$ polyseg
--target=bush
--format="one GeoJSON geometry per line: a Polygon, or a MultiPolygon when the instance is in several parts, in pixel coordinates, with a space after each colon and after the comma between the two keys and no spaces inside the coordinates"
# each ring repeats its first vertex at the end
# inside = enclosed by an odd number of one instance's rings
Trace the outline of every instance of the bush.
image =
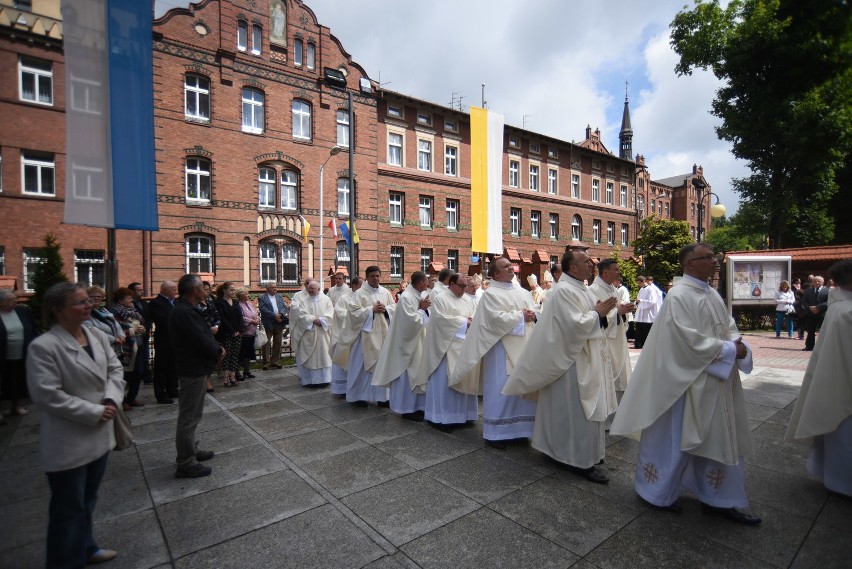
{"type": "Polygon", "coordinates": [[[774,329],[775,323],[775,305],[767,306],[738,306],[733,307],[733,317],[738,327],[741,331],[774,329]]]}

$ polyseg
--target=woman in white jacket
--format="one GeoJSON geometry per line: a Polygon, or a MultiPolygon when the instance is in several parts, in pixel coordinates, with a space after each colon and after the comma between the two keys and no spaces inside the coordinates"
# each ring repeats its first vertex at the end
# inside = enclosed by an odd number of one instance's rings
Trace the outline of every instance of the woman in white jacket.
{"type": "Polygon", "coordinates": [[[793,338],[793,325],[795,294],[790,288],[788,281],[782,280],[779,285],[779,290],[775,292],[776,310],[776,324],[775,328],[776,338],[780,337],[785,318],[787,322],[787,330],[789,338],[793,338]]]}

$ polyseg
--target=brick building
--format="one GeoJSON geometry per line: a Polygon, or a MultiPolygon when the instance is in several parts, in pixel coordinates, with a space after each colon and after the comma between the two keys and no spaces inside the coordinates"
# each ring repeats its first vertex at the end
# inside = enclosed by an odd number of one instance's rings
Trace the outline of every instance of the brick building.
{"type": "MultiPolygon", "coordinates": [[[[207,0],[169,11],[154,22],[153,43],[157,193],[160,228],[158,232],[118,231],[119,281],[142,280],[150,292],[159,281],[190,271],[215,274],[216,281],[231,280],[257,290],[268,282],[295,289],[304,277],[325,275],[332,266],[349,262],[346,244],[325,225],[349,219],[348,196],[356,192],[357,268],[378,263],[387,282],[403,280],[414,270],[443,265],[465,271],[470,264],[470,125],[468,113],[379,88],[307,6],[297,0],[259,0],[252,2],[207,0]],[[349,96],[352,100],[352,185],[349,176],[349,96]]],[[[633,162],[629,109],[626,99],[618,157],[605,148],[599,132],[587,127],[584,140],[575,144],[507,125],[504,133],[503,244],[516,262],[556,260],[573,239],[587,243],[593,257],[608,256],[617,247],[629,256],[637,228],[638,212],[653,204],[659,215],[675,217],[676,186],[652,181],[641,156],[633,162]]],[[[0,247],[5,255],[4,273],[24,275],[25,251],[37,247],[47,226],[59,234],[67,266],[79,265],[78,280],[85,280],[85,261],[103,266],[106,230],[61,225],[64,185],[64,85],[58,0],[33,0],[31,10],[14,8],[15,1],[0,0],[0,114],[17,118],[21,127],[0,132],[3,182],[0,204],[5,222],[0,227],[0,247]],[[50,101],[40,90],[46,75],[52,79],[50,101]]]]}

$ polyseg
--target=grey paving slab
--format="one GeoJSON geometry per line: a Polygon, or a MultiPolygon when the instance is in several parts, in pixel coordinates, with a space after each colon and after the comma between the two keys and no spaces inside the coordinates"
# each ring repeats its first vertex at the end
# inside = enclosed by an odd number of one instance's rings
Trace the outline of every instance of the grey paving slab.
{"type": "Polygon", "coordinates": [[[472,453],[461,456],[428,468],[423,472],[482,504],[486,504],[527,485],[545,476],[545,474],[523,466],[485,450],[478,450],[472,453]]]}
{"type": "MultiPolygon", "coordinates": [[[[217,455],[241,448],[256,445],[258,441],[243,428],[231,421],[230,426],[214,430],[196,431],[196,439],[200,449],[214,451],[217,455]]],[[[174,465],[176,457],[176,448],[173,438],[156,442],[136,446],[144,470],[150,470],[174,465]]]]}
{"type": "Polygon", "coordinates": [[[368,446],[363,441],[335,427],[331,427],[305,434],[276,440],[272,444],[296,464],[305,464],[368,446]]]}
{"type": "MultiPolygon", "coordinates": [[[[33,425],[29,426],[20,426],[16,428],[9,442],[9,447],[23,445],[27,446],[37,442],[39,438],[40,425],[33,425]]],[[[14,421],[15,420],[10,417],[6,417],[6,419],[12,426],[14,421]]]]}
{"type": "Polygon", "coordinates": [[[270,401],[263,403],[240,407],[233,409],[233,413],[244,420],[255,420],[269,418],[293,413],[302,411],[301,407],[287,400],[281,399],[275,399],[274,401],[270,401]]]}
{"type": "Polygon", "coordinates": [[[778,411],[765,420],[768,422],[782,425],[786,428],[789,423],[790,419],[792,415],[792,410],[785,409],[778,410],[778,411]]]}
{"type": "Polygon", "coordinates": [[[632,510],[644,510],[648,508],[635,493],[635,464],[607,456],[604,465],[597,467],[611,479],[607,485],[602,485],[593,483],[564,468],[555,470],[550,476],[582,489],[588,492],[628,507],[632,510]]]}
{"type": "Polygon", "coordinates": [[[27,408],[30,412],[26,415],[19,418],[19,425],[23,426],[40,425],[43,413],[34,405],[28,405],[27,408]]]}
{"type": "Polygon", "coordinates": [[[326,389],[318,390],[314,389],[313,392],[299,397],[293,397],[287,398],[294,402],[303,409],[310,410],[342,405],[346,405],[347,403],[344,398],[331,394],[330,390],[326,389]]]}
{"type": "Polygon", "coordinates": [[[117,550],[119,555],[112,563],[112,566],[130,569],[148,569],[168,562],[169,558],[164,539],[159,527],[153,509],[137,513],[101,521],[95,515],[94,534],[99,547],[117,550]]]}
{"type": "Polygon", "coordinates": [[[337,497],[342,497],[377,485],[412,472],[412,468],[407,465],[372,447],[367,447],[304,464],[302,468],[315,480],[337,497]]]}
{"type": "Polygon", "coordinates": [[[425,429],[417,431],[405,436],[392,439],[375,445],[379,449],[410,466],[419,470],[474,451],[480,448],[443,433],[430,429],[425,429]]]}
{"type": "Polygon", "coordinates": [[[262,476],[158,507],[159,518],[173,556],[180,557],[301,513],[326,502],[321,496],[293,472],[288,470],[262,476]]]}
{"type": "Polygon", "coordinates": [[[98,492],[97,513],[96,519],[103,520],[151,509],[153,505],[144,476],[140,471],[121,477],[102,481],[98,492]]]}
{"type": "Polygon", "coordinates": [[[479,504],[431,478],[421,473],[414,473],[346,497],[340,500],[393,544],[399,546],[428,533],[479,508],[479,504]]]}
{"type": "Polygon", "coordinates": [[[280,400],[280,396],[273,392],[262,388],[252,390],[240,389],[233,389],[220,395],[218,393],[216,398],[219,403],[227,409],[234,409],[240,407],[280,400]]]}
{"type": "MultiPolygon", "coordinates": [[[[145,424],[163,421],[176,421],[178,413],[178,400],[171,404],[149,404],[144,407],[135,408],[127,415],[135,429],[145,424]]],[[[206,413],[220,410],[213,401],[207,395],[204,405],[204,413],[206,413]]]]}
{"type": "Polygon", "coordinates": [[[6,505],[10,503],[31,499],[50,494],[47,478],[40,466],[34,466],[32,467],[9,471],[3,474],[3,482],[14,491],[8,492],[0,492],[0,506],[6,505]]]}
{"type": "Polygon", "coordinates": [[[785,442],[784,437],[786,426],[766,422],[752,432],[753,455],[746,458],[746,465],[754,464],[764,468],[805,478],[810,478],[805,467],[809,447],[803,445],[785,442]]]}
{"type": "Polygon", "coordinates": [[[377,444],[416,432],[426,428],[424,424],[406,420],[392,413],[386,413],[372,417],[341,424],[340,428],[370,444],[377,444]]]}
{"type": "Polygon", "coordinates": [[[638,458],[638,454],[639,442],[633,439],[625,437],[620,441],[606,447],[605,455],[605,459],[611,457],[627,462],[635,464],[638,458]]]}
{"type": "Polygon", "coordinates": [[[107,462],[107,466],[103,480],[106,481],[117,478],[120,479],[141,471],[141,467],[136,446],[122,451],[114,451],[110,453],[107,462]]]}
{"type": "Polygon", "coordinates": [[[305,411],[281,416],[263,419],[247,421],[253,429],[254,429],[266,439],[272,441],[286,437],[295,436],[330,427],[329,423],[313,414],[305,411]]]}
{"type": "Polygon", "coordinates": [[[790,513],[805,516],[810,519],[814,519],[827,502],[830,494],[819,481],[812,479],[804,479],[800,477],[762,468],[754,464],[749,464],[746,468],[746,489],[750,502],[762,504],[790,513]]]}
{"type": "Polygon", "coordinates": [[[371,405],[368,407],[357,407],[348,403],[345,405],[333,406],[310,411],[315,415],[335,425],[340,425],[346,422],[360,420],[388,413],[385,408],[380,408],[375,405],[371,405]]]}
{"type": "Polygon", "coordinates": [[[148,471],[146,475],[149,481],[152,497],[156,505],[160,505],[247,480],[287,468],[276,455],[261,445],[256,445],[216,455],[208,464],[213,469],[210,476],[194,479],[174,479],[175,468],[171,466],[148,471]]]}
{"type": "Polygon", "coordinates": [[[846,497],[832,492],[827,502],[817,518],[817,522],[843,531],[848,533],[852,533],[852,498],[846,497]]]}
{"type": "Polygon", "coordinates": [[[500,450],[484,447],[488,452],[497,453],[500,457],[505,458],[514,462],[542,473],[547,474],[554,472],[558,467],[547,456],[531,447],[528,441],[516,441],[506,447],[504,450],[500,450]]]}
{"type": "Polygon", "coordinates": [[[46,541],[43,540],[13,549],[0,551],[0,567],[20,569],[41,569],[45,567],[46,551],[46,541]]]}
{"type": "Polygon", "coordinates": [[[8,525],[13,531],[0,531],[0,551],[4,551],[43,541],[46,537],[48,517],[49,496],[45,495],[40,497],[16,502],[0,507],[0,520],[3,520],[4,527],[8,525]]]}
{"type": "Polygon", "coordinates": [[[231,568],[239,569],[316,568],[354,569],[360,568],[388,554],[372,541],[351,522],[332,506],[326,505],[314,509],[179,559],[175,563],[176,569],[231,568]]]}
{"type": "Polygon", "coordinates": [[[838,539],[836,529],[824,524],[818,523],[813,527],[791,566],[794,569],[810,569],[814,568],[827,569],[848,569],[852,555],[852,538],[838,539]]]}
{"type": "Polygon", "coordinates": [[[12,446],[8,447],[0,460],[0,472],[4,472],[38,466],[40,463],[40,457],[39,450],[40,446],[38,442],[34,442],[29,444],[12,446]]]}
{"type": "Polygon", "coordinates": [[[638,516],[640,512],[584,491],[577,487],[554,478],[544,478],[489,504],[490,508],[541,536],[582,557],[638,516]]]}
{"type": "Polygon", "coordinates": [[[470,423],[463,427],[455,429],[449,436],[450,436],[460,441],[483,449],[486,446],[483,437],[483,428],[481,419],[472,425],[470,423]]]}
{"type": "MultiPolygon", "coordinates": [[[[138,445],[165,440],[174,440],[175,436],[177,414],[172,418],[154,422],[150,422],[139,425],[133,424],[134,439],[138,445]]],[[[209,412],[205,411],[195,432],[199,433],[207,431],[235,425],[237,423],[227,414],[217,410],[209,412]]]]}
{"type": "Polygon", "coordinates": [[[758,405],[747,403],[746,406],[748,418],[750,420],[755,420],[761,422],[765,421],[780,411],[775,407],[769,407],[762,405],[758,405]]]}
{"type": "Polygon", "coordinates": [[[668,523],[655,516],[649,511],[639,517],[587,555],[586,560],[603,569],[650,569],[695,567],[719,569],[737,568],[741,569],[752,568],[761,569],[773,567],[773,565],[724,546],[693,530],[668,523]]]}
{"type": "Polygon", "coordinates": [[[534,568],[567,568],[578,560],[577,556],[487,508],[482,508],[403,546],[401,550],[416,563],[425,569],[438,568],[479,568],[492,567],[517,569],[534,568]]]}
{"type": "Polygon", "coordinates": [[[782,409],[796,399],[799,391],[799,387],[795,385],[782,384],[765,381],[755,380],[747,383],[743,385],[744,397],[747,404],[758,405],[782,409]]]}

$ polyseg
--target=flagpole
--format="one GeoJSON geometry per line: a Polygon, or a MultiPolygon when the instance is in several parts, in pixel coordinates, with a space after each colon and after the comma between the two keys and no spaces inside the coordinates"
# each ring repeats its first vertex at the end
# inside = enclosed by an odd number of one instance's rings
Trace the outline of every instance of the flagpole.
{"type": "Polygon", "coordinates": [[[356,204],[354,172],[354,115],[352,91],[348,91],[349,133],[349,193],[349,221],[350,237],[349,241],[350,263],[350,280],[357,274],[356,257],[356,247],[354,239],[356,228],[355,224],[356,204]]]}

